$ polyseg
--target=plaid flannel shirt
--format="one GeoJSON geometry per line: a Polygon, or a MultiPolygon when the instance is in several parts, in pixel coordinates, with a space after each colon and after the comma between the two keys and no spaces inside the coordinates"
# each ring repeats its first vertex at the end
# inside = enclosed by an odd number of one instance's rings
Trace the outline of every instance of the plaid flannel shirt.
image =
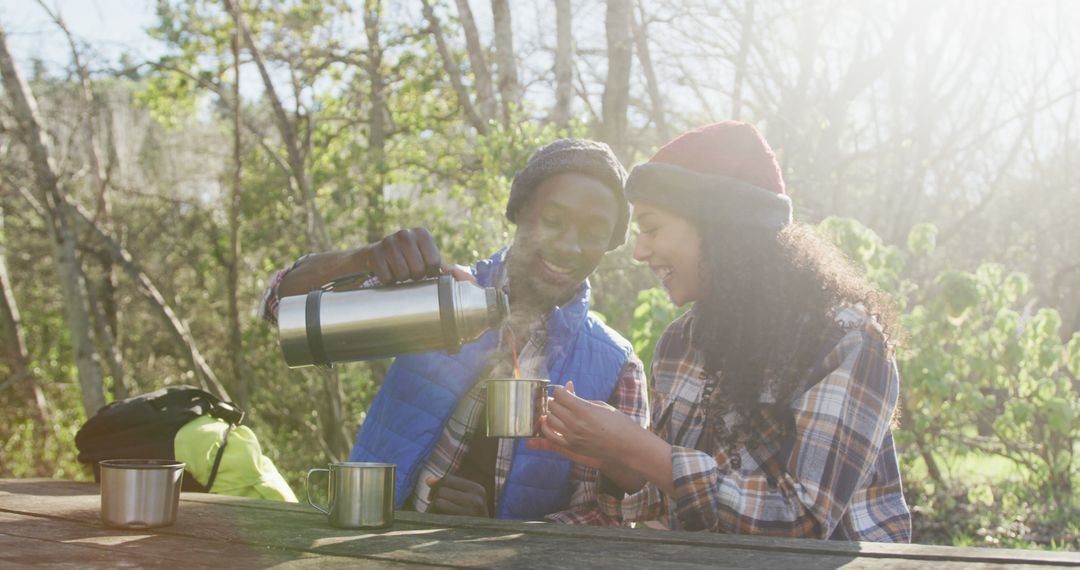
{"type": "MultiPolygon", "coordinates": [[[[482,382],[477,382],[458,403],[432,452],[422,466],[410,504],[416,511],[425,512],[429,504],[427,499],[430,489],[426,482],[427,477],[440,478],[448,473],[456,473],[472,439],[484,426],[485,391],[482,382]]],[[[598,502],[598,471],[575,462],[571,471],[572,490],[569,509],[546,516],[548,520],[566,524],[615,525],[620,523],[602,511],[598,502]]],[[[607,403],[644,426],[648,425],[649,408],[644,367],[637,355],[632,355],[621,370],[614,390],[607,403]]],[[[546,359],[546,318],[531,324],[526,343],[517,356],[523,377],[547,378],[546,359]]],[[[276,326],[279,298],[276,290],[287,273],[305,261],[305,256],[297,260],[293,265],[274,274],[264,295],[260,313],[264,320],[276,326]]],[[[516,439],[502,437],[498,445],[495,474],[495,496],[499,497],[509,475],[516,439]]],[[[490,375],[494,377],[513,375],[512,360],[508,346],[501,343],[497,353],[502,355],[490,375]]],[[[507,285],[506,274],[502,272],[495,280],[505,291],[507,285]]],[[[379,280],[373,277],[363,283],[362,287],[378,286],[379,280]]],[[[503,329],[501,339],[508,337],[503,329]]]]}
{"type": "Polygon", "coordinates": [[[621,521],[651,521],[672,529],[889,542],[910,542],[911,518],[904,498],[891,428],[899,393],[899,375],[876,324],[860,307],[845,307],[837,312],[836,319],[841,325],[840,339],[816,367],[805,391],[796,394],[788,407],[795,425],[787,437],[780,436],[781,419],[766,414],[763,424],[767,427],[755,448],[739,445],[739,468],[734,467],[726,449],[700,450],[712,448],[702,436],[707,423],[701,399],[704,386],[703,356],[690,343],[693,310],[671,323],[656,346],[649,397],[653,405],[653,430],[672,446],[673,495],[667,495],[651,482],[628,496],[601,493],[600,503],[605,513],[621,521]]]}

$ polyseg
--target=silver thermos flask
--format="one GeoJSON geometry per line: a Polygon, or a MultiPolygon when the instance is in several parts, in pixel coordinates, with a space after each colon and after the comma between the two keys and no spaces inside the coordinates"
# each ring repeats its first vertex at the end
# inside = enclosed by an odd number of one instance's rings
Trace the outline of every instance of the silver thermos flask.
{"type": "Polygon", "coordinates": [[[392,357],[401,354],[432,351],[458,352],[462,345],[476,340],[486,331],[499,325],[509,312],[506,295],[492,287],[482,287],[470,281],[457,281],[449,274],[433,279],[347,291],[317,289],[307,294],[285,297],[280,300],[278,317],[279,341],[287,364],[292,368],[314,365],[328,366],[334,363],[392,357]]]}

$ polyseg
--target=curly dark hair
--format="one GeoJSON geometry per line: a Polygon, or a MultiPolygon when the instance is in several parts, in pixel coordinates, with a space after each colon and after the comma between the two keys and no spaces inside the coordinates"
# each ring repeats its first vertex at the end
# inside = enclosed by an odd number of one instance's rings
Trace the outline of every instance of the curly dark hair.
{"type": "Polygon", "coordinates": [[[881,325],[886,343],[893,344],[897,336],[896,309],[891,299],[868,281],[838,248],[818,235],[812,227],[794,222],[779,230],[736,228],[729,224],[697,224],[702,239],[700,269],[703,294],[696,304],[692,332],[693,345],[704,354],[706,375],[722,380],[724,408],[736,410],[741,421],[728,428],[736,439],[740,432],[752,431],[762,391],[767,385],[776,389],[776,406],[781,408],[843,334],[842,326],[835,319],[835,311],[842,306],[860,304],[881,325]]]}

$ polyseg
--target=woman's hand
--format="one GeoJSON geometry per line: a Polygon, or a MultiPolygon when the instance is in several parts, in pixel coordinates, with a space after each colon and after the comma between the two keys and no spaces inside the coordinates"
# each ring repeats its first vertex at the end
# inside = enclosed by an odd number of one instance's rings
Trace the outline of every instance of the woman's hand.
{"type": "MultiPolygon", "coordinates": [[[[574,462],[599,470],[603,470],[603,466],[599,458],[592,457],[575,453],[546,437],[526,439],[526,446],[530,449],[544,450],[554,452],[559,454],[574,462]]],[[[546,429],[547,415],[541,417],[541,428],[542,432],[546,429]]]]}
{"type": "Polygon", "coordinates": [[[573,392],[573,382],[568,382],[566,387],[557,386],[553,387],[553,397],[549,402],[549,411],[542,425],[542,434],[546,440],[581,458],[593,458],[590,462],[579,461],[591,466],[599,467],[622,463],[628,450],[633,448],[635,440],[648,433],[627,416],[606,403],[581,399],[573,392]]]}
{"type": "Polygon", "coordinates": [[[428,498],[430,504],[429,513],[485,517],[491,516],[488,510],[485,487],[471,480],[448,474],[442,478],[430,477],[425,481],[431,489],[428,498]]]}
{"type": "Polygon", "coordinates": [[[541,430],[543,438],[529,440],[526,445],[532,449],[541,449],[556,452],[575,462],[597,469],[627,493],[637,492],[648,480],[656,483],[667,492],[672,492],[671,446],[666,442],[606,403],[581,399],[575,395],[572,381],[565,388],[554,386],[554,397],[549,400],[549,414],[542,417],[541,430]]]}

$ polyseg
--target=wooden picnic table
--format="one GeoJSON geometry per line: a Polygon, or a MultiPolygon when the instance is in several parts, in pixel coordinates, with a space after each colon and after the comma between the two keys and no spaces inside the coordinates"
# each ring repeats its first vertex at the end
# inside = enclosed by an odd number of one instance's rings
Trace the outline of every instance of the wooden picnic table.
{"type": "Polygon", "coordinates": [[[0,567],[40,564],[79,567],[226,567],[233,569],[279,565],[303,567],[339,564],[377,568],[411,566],[467,567],[600,568],[708,567],[715,568],[872,568],[879,570],[904,567],[963,568],[1014,565],[1022,567],[1080,567],[1080,554],[1075,553],[914,545],[891,545],[659,531],[647,529],[593,528],[438,515],[399,511],[391,529],[376,531],[343,530],[329,526],[325,518],[305,505],[192,493],[182,493],[176,525],[152,530],[125,531],[106,528],[100,521],[100,496],[96,484],[38,479],[0,479],[0,567]]]}

